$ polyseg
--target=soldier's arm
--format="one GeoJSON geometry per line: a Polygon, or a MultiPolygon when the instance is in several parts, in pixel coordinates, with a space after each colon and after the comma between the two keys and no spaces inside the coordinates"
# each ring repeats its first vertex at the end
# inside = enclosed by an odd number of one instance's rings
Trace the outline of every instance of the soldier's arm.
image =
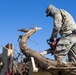
{"type": "Polygon", "coordinates": [[[60,30],[60,28],[62,25],[62,17],[60,13],[61,12],[59,12],[55,14],[54,21],[54,27],[52,32],[51,39],[54,39],[52,40],[56,39],[58,34],[60,30]]]}

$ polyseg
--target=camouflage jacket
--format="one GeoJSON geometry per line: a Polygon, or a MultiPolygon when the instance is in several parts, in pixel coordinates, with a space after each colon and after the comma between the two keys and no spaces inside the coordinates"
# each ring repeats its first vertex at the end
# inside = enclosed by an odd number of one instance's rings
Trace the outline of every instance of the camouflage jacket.
{"type": "Polygon", "coordinates": [[[76,29],[75,21],[74,20],[70,14],[64,10],[60,9],[61,10],[57,10],[54,15],[54,26],[53,31],[51,37],[53,39],[57,38],[58,33],[60,33],[61,37],[65,34],[66,35],[72,33],[73,30],[76,29]]]}

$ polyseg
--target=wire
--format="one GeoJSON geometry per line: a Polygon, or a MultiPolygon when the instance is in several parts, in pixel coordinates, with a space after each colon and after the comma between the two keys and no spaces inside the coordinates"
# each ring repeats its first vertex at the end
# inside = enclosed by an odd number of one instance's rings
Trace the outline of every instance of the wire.
{"type": "Polygon", "coordinates": [[[34,41],[30,39],[29,40],[37,45],[40,45],[34,41]]]}

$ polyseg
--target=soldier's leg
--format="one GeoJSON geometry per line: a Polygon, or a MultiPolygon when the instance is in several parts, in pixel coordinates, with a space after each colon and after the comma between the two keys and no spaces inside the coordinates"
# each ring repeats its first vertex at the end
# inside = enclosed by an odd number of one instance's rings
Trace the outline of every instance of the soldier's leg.
{"type": "Polygon", "coordinates": [[[69,51],[68,56],[69,62],[76,62],[76,34],[73,34],[69,36],[72,37],[70,39],[72,44],[73,42],[73,44],[69,51]]]}
{"type": "Polygon", "coordinates": [[[56,47],[56,50],[54,55],[56,60],[59,62],[66,64],[66,56],[69,50],[70,46],[70,41],[65,38],[61,38],[58,43],[56,47]]]}
{"type": "Polygon", "coordinates": [[[76,62],[76,42],[70,49],[68,53],[68,58],[69,62],[76,62]]]}

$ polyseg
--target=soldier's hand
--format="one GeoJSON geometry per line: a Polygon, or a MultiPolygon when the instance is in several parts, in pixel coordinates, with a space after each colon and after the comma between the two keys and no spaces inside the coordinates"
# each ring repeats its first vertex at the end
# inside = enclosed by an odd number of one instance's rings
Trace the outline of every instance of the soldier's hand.
{"type": "Polygon", "coordinates": [[[50,40],[49,38],[50,42],[54,42],[54,41],[51,37],[50,40]]]}

